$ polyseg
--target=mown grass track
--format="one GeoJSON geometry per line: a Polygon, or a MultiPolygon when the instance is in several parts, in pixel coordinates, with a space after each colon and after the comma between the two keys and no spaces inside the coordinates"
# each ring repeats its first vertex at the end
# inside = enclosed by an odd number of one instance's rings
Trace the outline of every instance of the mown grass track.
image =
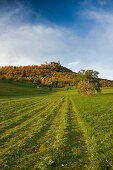
{"type": "Polygon", "coordinates": [[[0,117],[1,121],[3,121],[10,118],[11,120],[11,118],[16,116],[18,114],[20,115],[21,112],[23,115],[23,111],[26,109],[31,109],[28,107],[35,107],[35,104],[38,104],[38,101],[44,102],[42,101],[46,98],[39,98],[41,99],[35,98],[36,99],[32,98],[27,98],[29,99],[25,98],[27,99],[22,99],[14,101],[4,102],[2,103],[1,101],[0,106],[0,110],[1,110],[0,112],[2,116],[0,117]],[[18,108],[18,112],[17,110],[18,108]]]}
{"type": "MultiPolygon", "coordinates": [[[[113,98],[113,94],[111,89],[106,90],[104,94],[90,97],[82,97],[76,94],[75,89],[67,91],[62,90],[58,90],[58,92],[53,90],[53,92],[48,92],[44,94],[27,96],[11,97],[10,96],[0,99],[0,165],[0,169],[6,170],[7,169],[39,169],[58,170],[62,169],[75,170],[88,169],[107,170],[112,169],[112,151],[113,147],[112,142],[112,129],[113,98]]],[[[15,90],[16,93],[16,87],[15,90]]]]}
{"type": "Polygon", "coordinates": [[[0,130],[3,129],[5,130],[5,128],[11,128],[9,127],[13,125],[14,126],[18,125],[27,119],[28,119],[34,115],[37,111],[40,111],[44,109],[49,104],[49,100],[48,102],[45,98],[40,101],[37,100],[37,101],[34,102],[36,103],[32,102],[31,101],[30,105],[26,103],[24,107],[24,104],[21,109],[18,109],[18,111],[14,111],[11,115],[9,111],[9,113],[8,116],[7,114],[4,116],[5,118],[5,121],[2,121],[2,126],[1,124],[0,130]],[[7,115],[8,118],[6,118],[7,115]],[[41,106],[40,104],[41,101],[41,106]],[[45,103],[46,101],[46,105],[45,103]]]}
{"type": "Polygon", "coordinates": [[[1,131],[0,146],[1,144],[1,168],[6,169],[11,169],[9,168],[16,169],[26,168],[33,169],[56,169],[60,168],[62,169],[71,167],[81,169],[88,162],[82,158],[86,155],[87,151],[84,140],[82,140],[82,133],[78,125],[74,111],[72,109],[72,104],[70,99],[61,95],[56,96],[52,95],[48,98],[43,96],[40,98],[35,97],[31,99],[27,98],[22,99],[14,101],[2,102],[1,105],[2,111],[1,109],[2,116],[2,120],[0,129],[1,131]]]}
{"type": "MultiPolygon", "coordinates": [[[[41,115],[39,114],[43,114],[43,112],[47,110],[49,106],[49,110],[52,103],[50,99],[50,101],[45,100],[44,102],[39,103],[36,105],[34,104],[31,109],[30,107],[28,111],[28,108],[27,110],[25,109],[23,113],[24,114],[21,114],[17,116],[16,117],[11,119],[11,121],[9,118],[9,121],[7,121],[1,125],[1,132],[3,132],[7,129],[9,129],[10,133],[11,132],[16,129],[21,127],[20,126],[22,123],[22,126],[31,121],[31,120],[35,120],[35,118],[37,118],[41,115]]],[[[8,134],[7,131],[6,134],[8,134]]],[[[5,136],[5,133],[4,134],[5,136]]],[[[2,136],[3,138],[3,135],[2,136]]]]}
{"type": "MultiPolygon", "coordinates": [[[[32,117],[29,117],[26,121],[20,118],[19,123],[19,125],[14,123],[16,120],[14,118],[14,122],[11,123],[16,126],[10,126],[8,131],[6,131],[6,134],[2,135],[1,140],[0,140],[2,145],[1,150],[2,148],[2,155],[3,155],[6,154],[6,158],[8,156],[7,153],[9,151],[10,153],[10,149],[15,148],[19,144],[20,146],[24,138],[27,138],[27,135],[31,137],[35,132],[37,130],[39,131],[42,126],[43,128],[43,124],[45,124],[46,123],[49,118],[50,120],[52,110],[56,107],[56,99],[54,100],[49,98],[48,101],[49,101],[48,103],[45,99],[45,106],[44,108],[44,103],[39,103],[42,104],[43,110],[41,109],[40,111],[40,106],[36,107],[34,106],[35,109],[31,111],[30,109],[30,115],[31,113],[32,117]],[[35,114],[33,115],[32,111],[35,111],[35,114]],[[22,121],[22,122],[20,121],[21,119],[22,121]],[[12,146],[13,144],[13,148],[12,146]],[[4,154],[3,153],[4,151],[4,154]]],[[[3,127],[6,128],[6,126],[3,127]]]]}
{"type": "MultiPolygon", "coordinates": [[[[41,156],[43,157],[37,161],[39,162],[34,166],[34,168],[47,169],[84,169],[87,167],[88,163],[88,157],[87,150],[82,132],[80,128],[76,118],[76,114],[73,109],[72,106],[71,100],[66,98],[63,104],[54,120],[55,121],[51,124],[50,128],[44,137],[40,139],[40,147],[38,147],[39,153],[36,154],[36,151],[34,155],[37,155],[36,160],[38,157],[40,152],[41,156]]],[[[37,148],[35,148],[36,150],[37,151],[37,148]]]]}

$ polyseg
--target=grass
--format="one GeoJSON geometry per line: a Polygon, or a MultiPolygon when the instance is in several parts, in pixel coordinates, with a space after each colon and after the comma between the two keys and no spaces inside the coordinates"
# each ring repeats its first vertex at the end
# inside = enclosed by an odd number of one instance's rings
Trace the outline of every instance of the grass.
{"type": "Polygon", "coordinates": [[[113,112],[113,88],[104,88],[102,94],[90,97],[85,97],[78,95],[76,89],[72,88],[71,90],[57,89],[53,89],[51,92],[48,88],[40,89],[36,89],[23,84],[23,85],[14,82],[4,81],[0,81],[0,169],[57,169],[75,169],[79,170],[84,169],[95,169],[99,170],[108,169],[112,169],[113,162],[112,157],[113,150],[112,139],[113,138],[112,134],[113,126],[112,128],[113,112]]]}
{"type": "Polygon", "coordinates": [[[28,85],[25,83],[23,83],[23,86],[21,82],[16,82],[5,80],[6,81],[0,80],[0,98],[2,98],[2,99],[6,97],[10,97],[8,98],[14,97],[12,98],[17,97],[15,98],[19,97],[34,96],[36,96],[42,94],[51,93],[50,89],[45,87],[46,88],[41,89],[43,88],[36,89],[38,88],[33,88],[31,84],[28,84],[28,85]]]}
{"type": "Polygon", "coordinates": [[[105,90],[103,94],[99,96],[87,97],[73,97],[73,100],[76,107],[76,111],[81,122],[82,130],[83,128],[86,137],[86,141],[90,155],[91,167],[95,169],[111,169],[113,164],[113,140],[112,142],[113,136],[113,132],[112,134],[113,128],[113,93],[111,93],[111,88],[109,93],[108,94],[109,90],[105,90]]]}

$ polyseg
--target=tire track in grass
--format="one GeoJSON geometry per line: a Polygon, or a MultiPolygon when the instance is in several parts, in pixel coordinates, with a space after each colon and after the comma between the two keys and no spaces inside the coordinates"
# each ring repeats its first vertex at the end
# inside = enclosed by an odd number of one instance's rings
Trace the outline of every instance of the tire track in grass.
{"type": "Polygon", "coordinates": [[[37,113],[43,110],[48,106],[46,105],[44,106],[43,106],[37,109],[29,110],[31,111],[27,114],[29,115],[22,116],[21,119],[20,118],[17,122],[13,122],[13,124],[9,125],[9,126],[2,130],[2,134],[5,130],[6,131],[2,136],[1,140],[0,138],[0,143],[5,142],[8,138],[9,140],[11,136],[15,137],[11,134],[15,134],[15,128],[17,132],[18,127],[20,130],[21,125],[22,123],[22,125],[26,123],[26,121],[29,121],[35,117],[38,117],[34,115],[38,114],[37,113]]]}
{"type": "Polygon", "coordinates": [[[26,161],[26,166],[31,168],[38,169],[85,169],[87,166],[88,160],[86,159],[87,155],[87,147],[86,149],[84,138],[76,118],[76,114],[73,109],[70,99],[66,99],[59,111],[56,117],[52,123],[49,130],[48,131],[45,136],[40,138],[39,142],[39,146],[34,146],[33,150],[30,156],[30,153],[26,159],[23,159],[24,164],[26,161]],[[27,158],[32,159],[30,163],[27,163],[27,158]]]}
{"type": "Polygon", "coordinates": [[[30,144],[33,143],[35,144],[37,141],[38,140],[46,134],[50,127],[52,123],[52,122],[55,118],[58,112],[58,111],[62,105],[64,101],[64,98],[61,98],[57,104],[57,106],[55,101],[54,106],[50,112],[50,113],[45,119],[42,123],[40,130],[36,129],[39,131],[36,131],[33,135],[33,137],[27,140],[26,141],[26,146],[30,147],[30,144]]]}
{"type": "MultiPolygon", "coordinates": [[[[15,102],[18,103],[22,102],[23,100],[23,102],[27,100],[30,100],[31,99],[31,95],[30,97],[26,97],[12,98],[5,98],[5,101],[1,101],[0,104],[0,109],[2,105],[3,104],[7,106],[11,106],[11,103],[13,106],[15,102]]],[[[37,96],[33,96],[33,98],[37,98],[37,96]]],[[[44,96],[39,96],[42,97],[44,96]]]]}
{"type": "MultiPolygon", "coordinates": [[[[10,98],[3,98],[5,99],[0,99],[0,109],[2,105],[2,104],[7,105],[11,103],[12,102],[17,102],[21,100],[25,100],[22,98],[12,98],[14,99],[10,98]]],[[[28,98],[27,97],[27,99],[28,99],[28,98]]]]}
{"type": "MultiPolygon", "coordinates": [[[[84,137],[78,122],[76,116],[76,114],[73,108],[72,103],[70,99],[71,98],[68,98],[68,102],[66,122],[66,127],[64,130],[64,134],[62,138],[63,139],[63,143],[60,145],[59,146],[56,152],[56,159],[53,161],[55,162],[51,167],[51,169],[78,169],[76,170],[86,169],[88,163],[87,156],[87,146],[86,148],[84,137]]],[[[52,152],[53,153],[55,152],[55,148],[52,152]]]]}
{"type": "Polygon", "coordinates": [[[13,136],[12,140],[9,144],[10,148],[4,148],[4,153],[2,154],[3,156],[1,160],[1,168],[8,169],[12,166],[12,169],[19,169],[23,168],[34,169],[75,169],[79,170],[80,169],[85,169],[87,166],[88,162],[86,158],[88,157],[87,153],[87,149],[85,144],[83,132],[82,132],[78,122],[76,113],[72,103],[70,99],[64,101],[64,97],[57,103],[57,107],[56,104],[56,100],[53,100],[54,106],[52,105],[50,108],[50,113],[46,114],[45,119],[44,118],[44,113],[45,112],[41,113],[42,119],[38,121],[37,115],[31,122],[27,122],[27,121],[23,123],[27,128],[27,133],[26,132],[26,128],[22,127],[18,129],[18,133],[13,136]],[[26,138],[22,138],[22,140],[19,139],[14,137],[21,135],[26,138]],[[11,146],[12,141],[16,143],[11,146]],[[29,123],[25,125],[24,123],[29,123]],[[14,138],[18,140],[14,140],[14,139],[14,138]],[[26,137],[27,134],[27,138],[26,137]]]}
{"type": "MultiPolygon", "coordinates": [[[[18,109],[17,107],[17,111],[16,109],[13,113],[12,110],[6,115],[10,117],[9,118],[3,121],[2,121],[0,125],[3,126],[1,125],[6,125],[6,123],[12,121],[14,119],[16,118],[14,117],[18,118],[16,117],[21,115],[19,114],[24,114],[22,113],[28,109],[30,109],[36,104],[37,106],[38,102],[39,104],[41,100],[42,101],[46,99],[42,99],[33,101],[31,100],[29,105],[29,102],[28,104],[26,100],[26,104],[25,102],[23,106],[22,104],[22,108],[18,109]]],[[[8,111],[8,106],[7,109],[8,111]]]]}
{"type": "MultiPolygon", "coordinates": [[[[56,137],[56,141],[54,140],[53,144],[51,144],[48,150],[44,152],[43,158],[40,164],[40,169],[63,169],[85,169],[87,165],[88,161],[86,158],[87,158],[87,148],[86,148],[84,139],[83,134],[80,128],[76,118],[76,114],[73,108],[72,103],[70,99],[68,99],[67,104],[67,111],[64,111],[63,118],[65,119],[64,124],[62,135],[60,132],[55,136],[59,135],[58,139],[58,141],[56,137]]],[[[39,168],[39,161],[35,167],[38,168],[39,168]]],[[[61,128],[61,123],[60,126],[61,128]]],[[[66,105],[65,106],[66,108],[66,105]]]]}
{"type": "Polygon", "coordinates": [[[64,102],[58,112],[57,115],[51,125],[48,131],[45,136],[42,136],[39,141],[38,146],[37,145],[32,148],[31,156],[30,153],[28,156],[29,158],[31,157],[32,161],[31,160],[30,164],[26,161],[28,160],[23,159],[23,162],[26,162],[26,166],[36,169],[51,169],[51,164],[53,164],[56,157],[57,156],[56,151],[59,147],[63,141],[64,130],[66,127],[66,121],[67,103],[67,99],[65,99],[64,102]],[[54,160],[53,158],[54,156],[54,160]]]}
{"type": "Polygon", "coordinates": [[[26,98],[22,99],[24,98],[19,98],[17,101],[16,99],[12,101],[0,102],[0,109],[2,109],[3,108],[5,112],[6,108],[5,110],[6,107],[10,108],[14,108],[13,107],[15,108],[15,103],[17,106],[16,108],[21,106],[22,105],[20,104],[25,102],[25,104],[27,100],[28,104],[30,99],[31,101],[31,98],[26,98]],[[4,107],[5,107],[5,108],[4,109],[4,107]]]}
{"type": "Polygon", "coordinates": [[[31,135],[32,136],[25,140],[24,140],[20,147],[15,147],[11,148],[8,152],[9,152],[9,155],[8,153],[3,161],[6,168],[6,166],[7,166],[11,167],[9,166],[13,167],[13,165],[15,166],[19,165],[18,164],[19,159],[18,161],[19,157],[21,161],[22,155],[26,155],[29,150],[31,147],[31,145],[35,145],[37,142],[37,140],[47,132],[51,123],[54,119],[57,114],[57,112],[61,106],[63,102],[63,99],[59,101],[57,107],[56,105],[56,101],[55,103],[54,110],[53,108],[52,113],[50,112],[47,117],[43,120],[41,124],[31,135]]]}
{"type": "Polygon", "coordinates": [[[1,124],[2,123],[2,125],[4,120],[4,122],[7,121],[9,118],[11,121],[11,118],[15,118],[16,117],[18,113],[19,112],[20,113],[19,111],[25,111],[24,110],[24,109],[26,106],[27,104],[27,108],[29,106],[30,107],[31,106],[32,108],[32,105],[38,102],[40,102],[41,99],[32,99],[34,100],[30,100],[29,103],[26,99],[26,102],[22,103],[20,103],[22,104],[17,107],[15,106],[17,106],[15,103],[14,107],[9,108],[8,106],[3,106],[5,105],[2,106],[3,108],[1,112],[0,111],[1,117],[2,118],[0,118],[2,122],[1,123],[0,122],[0,126],[1,124]],[[18,110],[18,112],[17,113],[17,108],[18,110]],[[18,108],[19,107],[19,109],[18,108]]]}
{"type": "Polygon", "coordinates": [[[17,101],[14,100],[13,102],[4,103],[0,103],[0,107],[1,113],[2,113],[6,114],[7,112],[7,107],[8,109],[8,110],[15,111],[16,108],[16,111],[18,107],[19,108],[23,106],[23,105],[27,103],[27,104],[31,104],[31,101],[34,102],[37,100],[38,100],[42,99],[38,97],[34,97],[32,98],[28,98],[20,99],[17,101]]]}
{"type": "MultiPolygon", "coordinates": [[[[10,138],[13,138],[14,140],[14,137],[20,137],[21,134],[20,133],[24,132],[28,132],[29,135],[30,131],[30,128],[34,122],[37,123],[38,119],[38,118],[42,117],[42,119],[43,119],[42,115],[46,112],[44,111],[49,111],[47,110],[51,109],[52,106],[51,105],[47,107],[47,104],[46,107],[48,109],[43,110],[43,113],[40,109],[40,112],[38,112],[38,115],[37,115],[31,119],[30,119],[22,124],[19,128],[19,125],[18,128],[15,129],[15,131],[3,138],[2,139],[3,145],[6,141],[7,142],[6,145],[2,148],[5,149],[5,147],[7,144],[8,143],[9,146],[16,145],[18,144],[18,140],[13,143],[13,144],[10,142],[9,141],[10,138]]],[[[6,150],[10,149],[6,147],[6,150]]],[[[27,134],[28,133],[25,134],[26,136],[27,134]]],[[[22,135],[24,136],[24,134],[22,135]]],[[[23,136],[22,138],[24,138],[23,136]]]]}
{"type": "MultiPolygon", "coordinates": [[[[3,133],[7,130],[11,128],[13,128],[18,125],[19,125],[28,119],[34,115],[32,114],[36,114],[35,113],[31,114],[32,112],[32,107],[34,111],[35,109],[36,111],[35,107],[39,106],[40,102],[39,100],[37,104],[37,101],[36,103],[32,103],[30,107],[28,106],[27,106],[23,109],[16,112],[17,113],[20,115],[13,117],[15,118],[12,118],[8,121],[3,122],[2,125],[4,126],[1,126],[0,130],[1,136],[2,134],[3,133]]],[[[39,109],[39,111],[44,109],[46,106],[44,106],[43,106],[46,102],[46,105],[48,104],[48,100],[47,103],[44,98],[43,101],[44,99],[44,103],[42,100],[42,106],[40,106],[39,109]]]]}
{"type": "MultiPolygon", "coordinates": [[[[25,127],[29,127],[27,126],[29,125],[30,126],[30,122],[31,120],[35,120],[36,117],[36,119],[40,116],[41,116],[43,109],[44,111],[44,112],[48,109],[50,109],[51,105],[49,107],[50,102],[51,101],[47,102],[46,103],[46,104],[37,108],[33,108],[35,109],[29,111],[29,114],[32,116],[28,118],[30,119],[25,120],[23,119],[21,124],[22,124],[22,128],[24,126],[23,124],[27,124],[29,124],[27,125],[24,127],[25,130],[25,127]],[[37,114],[38,112],[38,116],[37,114]]],[[[1,144],[5,142],[16,135],[17,135],[18,129],[20,129],[21,128],[20,124],[14,128],[10,129],[6,131],[6,135],[5,133],[0,140],[0,142],[1,144]]]]}
{"type": "Polygon", "coordinates": [[[89,163],[88,157],[87,148],[85,141],[84,135],[82,130],[77,119],[77,115],[74,109],[72,102],[70,98],[68,98],[68,104],[67,121],[67,126],[65,130],[66,134],[65,132],[64,140],[65,139],[64,145],[64,149],[65,151],[63,155],[65,155],[64,160],[68,160],[66,162],[64,161],[64,166],[66,164],[66,168],[79,169],[87,169],[87,166],[89,163]]]}
{"type": "Polygon", "coordinates": [[[17,110],[18,108],[18,111],[24,110],[24,108],[26,105],[27,103],[28,106],[32,106],[31,102],[32,103],[36,103],[36,100],[32,101],[34,100],[32,100],[28,102],[27,101],[23,103],[22,103],[19,105],[17,106],[16,104],[18,103],[13,104],[15,105],[11,107],[5,106],[3,104],[3,108],[1,110],[0,115],[1,113],[0,120],[1,118],[1,123],[7,121],[9,119],[13,118],[17,116],[17,112],[15,115],[15,113],[17,110]]]}

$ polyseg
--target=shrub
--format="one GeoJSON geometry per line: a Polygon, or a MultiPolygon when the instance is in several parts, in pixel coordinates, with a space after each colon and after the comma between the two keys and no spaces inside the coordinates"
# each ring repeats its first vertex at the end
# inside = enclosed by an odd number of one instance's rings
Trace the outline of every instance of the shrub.
{"type": "Polygon", "coordinates": [[[86,95],[90,96],[88,95],[93,95],[95,91],[95,89],[94,84],[89,82],[90,81],[85,80],[81,80],[78,84],[78,92],[81,94],[86,95]]]}

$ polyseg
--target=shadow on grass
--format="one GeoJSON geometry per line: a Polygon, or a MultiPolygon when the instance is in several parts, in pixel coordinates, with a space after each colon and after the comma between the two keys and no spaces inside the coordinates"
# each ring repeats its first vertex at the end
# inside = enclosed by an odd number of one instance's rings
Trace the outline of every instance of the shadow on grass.
{"type": "MultiPolygon", "coordinates": [[[[24,122],[31,118],[33,116],[37,114],[37,112],[39,112],[43,110],[47,107],[47,106],[48,105],[44,106],[38,109],[35,109],[32,114],[28,115],[26,115],[22,116],[22,118],[15,122],[14,122],[11,124],[7,126],[6,126],[2,129],[0,131],[1,134],[5,132],[7,130],[11,128],[13,128],[17,126],[22,124],[24,122]]],[[[6,141],[12,138],[17,134],[20,132],[23,132],[21,131],[25,130],[25,128],[29,127],[30,123],[27,124],[27,125],[20,129],[15,132],[17,133],[13,132],[5,137],[0,139],[0,144],[1,146],[4,142],[8,142],[6,141]]]]}
{"type": "Polygon", "coordinates": [[[87,164],[88,160],[86,159],[87,157],[87,149],[85,143],[85,142],[83,139],[83,135],[78,126],[78,124],[74,124],[76,123],[72,120],[75,119],[75,113],[72,108],[72,104],[70,100],[68,100],[68,110],[66,114],[67,114],[67,125],[64,131],[63,139],[63,143],[60,144],[58,148],[50,148],[50,149],[47,153],[46,152],[42,161],[43,166],[48,169],[69,169],[81,169],[87,164]],[[45,161],[46,160],[48,161],[45,161]]]}
{"type": "Polygon", "coordinates": [[[37,144],[37,141],[46,134],[50,127],[52,123],[58,112],[58,111],[62,105],[64,101],[64,98],[63,98],[59,105],[55,108],[53,112],[44,120],[42,124],[43,124],[43,126],[39,132],[35,132],[32,138],[31,137],[29,141],[29,138],[27,142],[26,140],[26,142],[25,149],[26,147],[29,148],[33,145],[37,144]]]}
{"type": "Polygon", "coordinates": [[[22,155],[25,154],[30,154],[30,151],[32,154],[33,150],[32,152],[31,149],[33,146],[39,147],[37,145],[38,140],[46,134],[50,127],[52,123],[52,122],[56,116],[58,112],[58,111],[62,105],[64,101],[64,98],[62,98],[61,102],[59,104],[53,111],[42,123],[42,127],[39,132],[35,132],[32,137],[25,141],[24,145],[23,145],[18,149],[15,147],[11,148],[10,150],[10,154],[6,156],[5,160],[4,161],[4,165],[0,167],[0,168],[4,168],[8,166],[8,167],[12,167],[18,164],[18,159],[22,158],[22,155]]]}

